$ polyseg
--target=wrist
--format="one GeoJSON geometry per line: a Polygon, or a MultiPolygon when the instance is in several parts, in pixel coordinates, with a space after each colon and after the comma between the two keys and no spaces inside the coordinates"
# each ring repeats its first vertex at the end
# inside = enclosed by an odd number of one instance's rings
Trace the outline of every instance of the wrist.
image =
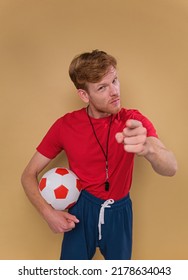
{"type": "Polygon", "coordinates": [[[143,156],[148,159],[149,159],[151,156],[152,158],[155,153],[154,147],[153,147],[148,139],[149,138],[147,138],[145,143],[143,147],[143,151],[137,155],[142,156],[143,156]]]}

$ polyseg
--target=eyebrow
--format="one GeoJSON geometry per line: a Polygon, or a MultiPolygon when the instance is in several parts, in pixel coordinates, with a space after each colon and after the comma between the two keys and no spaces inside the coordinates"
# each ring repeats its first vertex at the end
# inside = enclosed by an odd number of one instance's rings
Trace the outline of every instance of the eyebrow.
{"type": "Polygon", "coordinates": [[[102,84],[98,84],[97,87],[105,86],[109,84],[107,83],[100,83],[102,84]]]}
{"type": "MultiPolygon", "coordinates": [[[[108,85],[108,83],[106,82],[102,82],[104,83],[100,83],[96,86],[101,86],[108,85]]],[[[112,81],[113,81],[118,78],[117,74],[113,77],[112,81]]]]}

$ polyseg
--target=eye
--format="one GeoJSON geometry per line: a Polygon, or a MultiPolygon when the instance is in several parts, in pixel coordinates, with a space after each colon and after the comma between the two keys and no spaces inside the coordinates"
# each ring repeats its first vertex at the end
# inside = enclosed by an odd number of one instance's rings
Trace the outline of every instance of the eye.
{"type": "Polygon", "coordinates": [[[117,82],[117,78],[118,77],[114,78],[113,83],[114,84],[118,83],[117,82]]]}
{"type": "Polygon", "coordinates": [[[98,91],[101,91],[105,89],[105,86],[100,86],[98,89],[98,91]]]}

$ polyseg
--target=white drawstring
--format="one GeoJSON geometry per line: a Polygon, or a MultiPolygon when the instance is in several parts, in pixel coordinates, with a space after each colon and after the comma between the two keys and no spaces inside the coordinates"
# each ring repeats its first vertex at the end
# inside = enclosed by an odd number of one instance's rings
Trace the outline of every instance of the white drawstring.
{"type": "Polygon", "coordinates": [[[104,224],[104,214],[105,208],[109,208],[112,206],[108,204],[113,204],[114,202],[114,200],[113,199],[109,199],[105,201],[101,206],[101,207],[99,215],[98,227],[99,233],[99,240],[103,239],[102,238],[101,227],[102,224],[104,224]]]}

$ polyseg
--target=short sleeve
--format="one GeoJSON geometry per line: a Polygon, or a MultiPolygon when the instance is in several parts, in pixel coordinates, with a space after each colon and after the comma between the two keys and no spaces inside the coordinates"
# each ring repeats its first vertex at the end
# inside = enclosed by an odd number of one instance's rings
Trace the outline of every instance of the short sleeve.
{"type": "Polygon", "coordinates": [[[62,118],[60,118],[52,125],[40,143],[37,147],[36,150],[40,153],[48,158],[52,159],[56,157],[63,149],[62,138],[61,140],[62,132],[62,122],[63,124],[62,118]]]}

